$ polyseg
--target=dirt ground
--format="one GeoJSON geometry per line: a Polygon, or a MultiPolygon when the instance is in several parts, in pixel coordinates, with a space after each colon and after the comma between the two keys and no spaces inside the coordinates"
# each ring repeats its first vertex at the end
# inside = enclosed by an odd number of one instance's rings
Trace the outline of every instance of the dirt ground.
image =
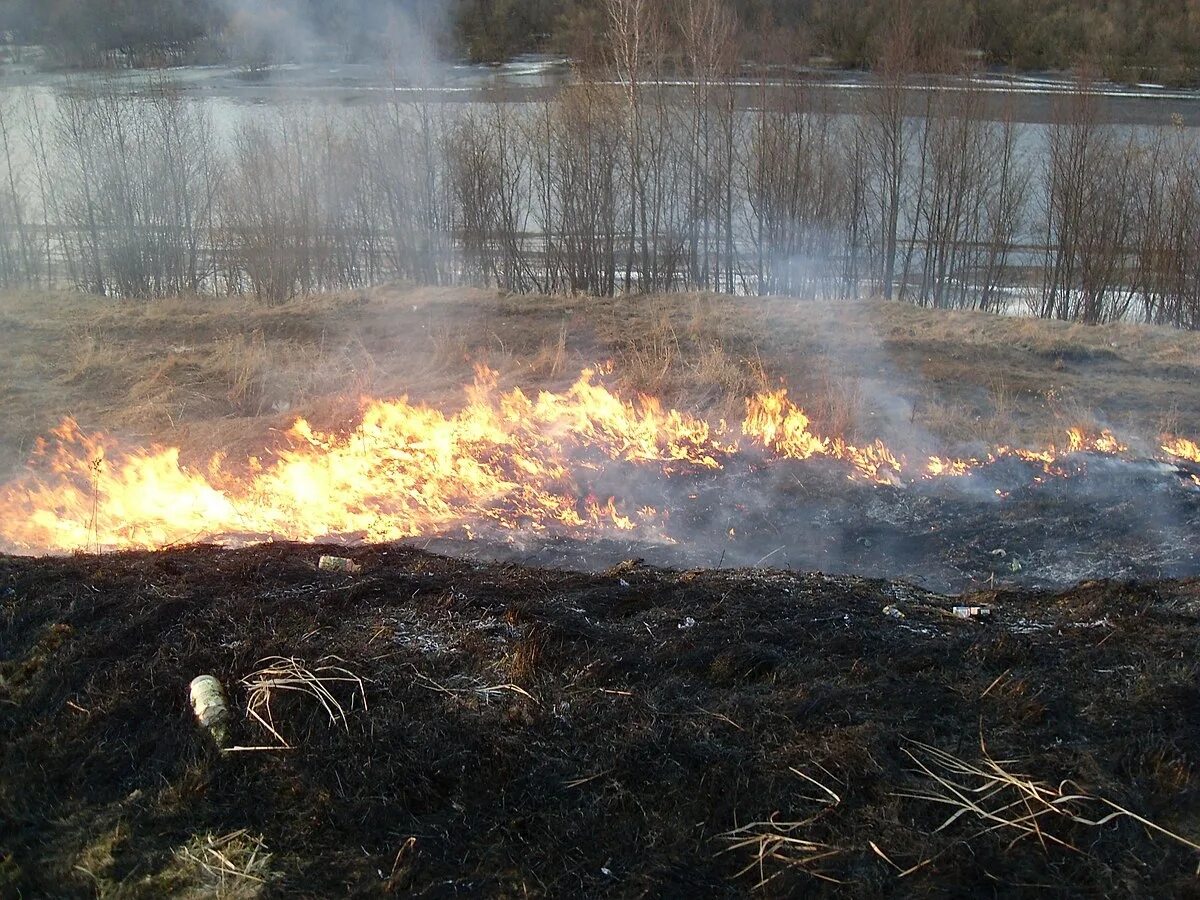
{"type": "Polygon", "coordinates": [[[235,551],[191,547],[162,553],[45,560],[0,558],[1,655],[0,896],[745,896],[764,880],[759,896],[1015,896],[1037,890],[1074,896],[1195,896],[1200,832],[1200,702],[1195,669],[1200,582],[1086,583],[1064,593],[998,592],[954,600],[895,583],[762,572],[661,571],[630,563],[596,575],[459,561],[392,546],[355,550],[360,574],[319,573],[316,547],[277,544],[235,551]],[[276,690],[268,719],[292,749],[218,753],[188,710],[188,681],[214,673],[229,691],[236,745],[271,746],[277,738],[247,716],[251,677],[268,655],[335,666],[361,681],[328,682],[334,717],[311,695],[276,690]],[[989,619],[960,619],[949,611],[956,603],[990,606],[989,619]]]}
{"type": "Polygon", "coordinates": [[[997,444],[1036,445],[1060,441],[1069,425],[1108,426],[1149,447],[1162,432],[1194,436],[1200,432],[1200,334],[1122,324],[1097,328],[875,302],[834,305],[779,299],[678,296],[614,299],[503,296],[487,291],[399,288],[310,298],[276,309],[202,297],[137,305],[69,294],[0,294],[0,473],[23,464],[36,440],[69,413],[87,430],[107,430],[135,443],[156,440],[208,453],[215,446],[254,453],[297,414],[337,424],[361,396],[403,396],[453,406],[479,363],[499,371],[502,387],[566,387],[586,365],[614,364],[605,381],[630,394],[640,390],[693,412],[740,417],[744,396],[760,387],[786,384],[822,434],[884,440],[901,452],[968,453],[997,444]]]}

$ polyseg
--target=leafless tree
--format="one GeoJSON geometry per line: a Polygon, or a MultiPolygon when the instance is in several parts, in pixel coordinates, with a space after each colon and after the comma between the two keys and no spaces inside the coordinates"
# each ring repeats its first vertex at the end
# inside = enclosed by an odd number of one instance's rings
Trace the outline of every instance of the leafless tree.
{"type": "Polygon", "coordinates": [[[878,290],[886,299],[891,299],[895,288],[897,257],[901,213],[905,200],[907,163],[912,135],[906,119],[905,101],[909,75],[913,72],[916,53],[916,37],[907,0],[900,0],[895,7],[890,29],[875,66],[876,85],[864,93],[863,108],[857,121],[860,129],[859,141],[871,168],[866,182],[874,210],[878,290]]]}
{"type": "Polygon", "coordinates": [[[1088,82],[1083,80],[1069,97],[1056,104],[1054,122],[1050,125],[1044,176],[1046,253],[1042,294],[1037,312],[1044,317],[1096,323],[1124,317],[1132,298],[1123,291],[1134,218],[1130,204],[1137,147],[1133,133],[1124,139],[1101,122],[1098,98],[1088,82]]]}

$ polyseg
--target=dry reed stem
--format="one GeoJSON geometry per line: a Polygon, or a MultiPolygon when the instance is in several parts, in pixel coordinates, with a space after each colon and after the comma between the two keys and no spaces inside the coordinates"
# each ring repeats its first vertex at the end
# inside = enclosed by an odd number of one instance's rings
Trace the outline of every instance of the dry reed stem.
{"type": "Polygon", "coordinates": [[[819,789],[823,796],[803,796],[805,800],[820,804],[820,809],[802,820],[782,821],[775,812],[766,821],[756,821],[724,833],[719,837],[731,843],[721,853],[752,849],[752,858],[734,877],[739,878],[757,869],[759,881],[753,886],[755,890],[761,889],[788,869],[799,869],[817,879],[836,884],[847,883],[821,870],[815,865],[840,854],[844,851],[834,846],[800,837],[797,832],[809,826],[841,803],[840,796],[822,783],[796,768],[789,770],[819,789]],[[778,864],[779,868],[771,874],[767,874],[768,863],[778,864]]]}
{"type": "Polygon", "coordinates": [[[935,783],[928,791],[898,792],[895,796],[927,801],[951,807],[954,811],[934,832],[940,832],[964,816],[972,816],[988,824],[970,839],[996,831],[1014,831],[1015,835],[1009,844],[1010,848],[1022,839],[1035,837],[1047,852],[1051,844],[1078,852],[1078,848],[1047,830],[1056,823],[1069,823],[1090,827],[1101,827],[1117,819],[1128,818],[1153,831],[1200,852],[1200,845],[1140,816],[1110,800],[1083,793],[1068,779],[1054,787],[1008,770],[1012,760],[993,760],[981,738],[981,761],[973,764],[930,745],[913,741],[903,750],[916,766],[915,773],[935,783]],[[1104,808],[1099,816],[1084,815],[1082,807],[1095,803],[1104,808]]]}
{"type": "Polygon", "coordinates": [[[345,661],[335,656],[322,657],[315,668],[309,669],[302,659],[275,656],[259,660],[260,669],[241,679],[248,691],[247,715],[256,721],[278,742],[278,746],[234,748],[240,750],[291,749],[291,745],[276,727],[271,705],[272,695],[277,691],[297,692],[314,698],[329,716],[331,725],[340,725],[348,731],[347,713],[344,707],[330,688],[340,684],[352,684],[356,689],[352,695],[360,696],[365,710],[367,701],[363,679],[343,667],[329,663],[345,661]]]}
{"type": "Polygon", "coordinates": [[[422,673],[414,667],[413,672],[420,681],[422,687],[444,694],[460,702],[464,696],[469,695],[480,697],[486,703],[494,696],[504,692],[509,692],[521,695],[536,705],[540,705],[540,701],[526,690],[518,685],[510,683],[506,683],[494,685],[482,685],[470,688],[450,688],[422,673]]]}

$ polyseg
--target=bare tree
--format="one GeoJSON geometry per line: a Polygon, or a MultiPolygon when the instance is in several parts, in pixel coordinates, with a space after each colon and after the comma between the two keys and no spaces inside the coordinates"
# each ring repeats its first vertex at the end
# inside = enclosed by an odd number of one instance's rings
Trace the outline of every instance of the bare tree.
{"type": "Polygon", "coordinates": [[[622,86],[626,100],[629,204],[631,210],[623,286],[627,292],[631,289],[640,243],[642,260],[649,256],[648,185],[650,174],[646,158],[646,127],[644,102],[645,80],[656,76],[663,49],[663,30],[662,11],[659,0],[604,0],[609,24],[612,62],[615,74],[622,86]]]}
{"type": "Polygon", "coordinates": [[[1122,298],[1133,218],[1130,202],[1134,160],[1137,150],[1132,132],[1124,141],[1100,121],[1099,99],[1085,79],[1068,98],[1056,104],[1054,121],[1050,127],[1044,176],[1046,252],[1042,295],[1037,312],[1043,317],[1096,323],[1123,317],[1132,298],[1127,294],[1122,298]]]}
{"type": "Polygon", "coordinates": [[[913,70],[916,53],[916,41],[908,1],[902,0],[895,7],[889,31],[875,66],[876,84],[866,93],[859,122],[861,144],[871,168],[868,185],[876,216],[875,229],[878,256],[877,273],[879,291],[888,300],[894,293],[900,220],[906,182],[906,170],[911,134],[906,122],[905,101],[908,79],[913,70]]]}

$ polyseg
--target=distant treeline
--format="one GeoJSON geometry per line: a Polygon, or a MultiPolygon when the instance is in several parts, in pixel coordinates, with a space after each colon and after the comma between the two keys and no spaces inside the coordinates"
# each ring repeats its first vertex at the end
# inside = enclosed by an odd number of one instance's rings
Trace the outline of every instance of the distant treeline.
{"type": "Polygon", "coordinates": [[[38,288],[66,284],[100,295],[145,299],[192,293],[244,295],[272,305],[308,293],[387,283],[491,285],[513,292],[597,294],[697,291],[839,299],[872,294],[931,307],[1007,311],[1088,323],[1132,319],[1200,329],[1200,145],[1194,132],[1176,126],[1130,129],[1104,123],[1101,97],[1082,89],[1056,99],[1052,123],[1044,128],[986,116],[980,89],[910,88],[896,63],[912,45],[901,31],[874,90],[857,91],[854,110],[831,110],[802,82],[765,78],[752,88],[729,79],[731,27],[713,0],[687,0],[693,13],[685,46],[690,84],[670,91],[652,85],[661,72],[636,21],[614,41],[614,70],[603,80],[580,79],[537,103],[461,104],[403,98],[349,107],[290,105],[241,125],[232,136],[218,134],[206,108],[164,82],[144,96],[91,80],[61,90],[52,109],[35,95],[0,104],[0,286],[38,288]],[[734,95],[749,89],[759,94],[750,110],[737,106],[734,95]]]}
{"type": "MultiPolygon", "coordinates": [[[[589,0],[6,0],[0,8],[0,28],[14,43],[44,45],[66,66],[135,65],[222,58],[254,65],[292,59],[310,52],[315,41],[351,60],[386,57],[418,31],[441,51],[482,61],[501,60],[526,51],[564,51],[585,63],[603,58],[613,25],[604,4],[589,0]]],[[[1195,83],[1200,72],[1200,5],[1193,0],[729,0],[739,31],[738,52],[743,59],[804,63],[818,58],[842,67],[872,67],[898,20],[905,19],[920,36],[920,67],[934,70],[967,53],[985,63],[1025,70],[1070,68],[1083,64],[1116,79],[1195,83]]],[[[644,0],[640,14],[662,18],[665,28],[678,30],[683,5],[665,0],[644,0]]]]}

